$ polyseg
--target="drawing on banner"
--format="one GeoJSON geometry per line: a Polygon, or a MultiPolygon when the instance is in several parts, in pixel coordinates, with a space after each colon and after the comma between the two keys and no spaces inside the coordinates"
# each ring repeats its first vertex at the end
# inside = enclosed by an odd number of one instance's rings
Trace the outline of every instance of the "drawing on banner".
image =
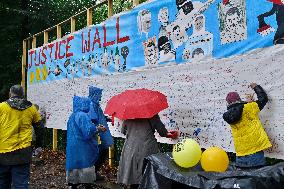
{"type": "Polygon", "coordinates": [[[67,59],[64,63],[64,68],[67,68],[70,64],[70,59],[67,59]]]}
{"type": "Polygon", "coordinates": [[[33,84],[34,80],[34,72],[32,71],[30,71],[29,78],[29,84],[33,84]]]}
{"type": "Polygon", "coordinates": [[[40,68],[38,66],[36,69],[36,81],[39,82],[41,80],[40,75],[40,68]]]}
{"type": "Polygon", "coordinates": [[[159,38],[163,36],[169,37],[169,33],[167,32],[166,28],[169,24],[169,17],[168,8],[166,7],[164,7],[160,9],[158,15],[158,20],[161,24],[160,29],[159,27],[159,31],[158,38],[159,38]]]}
{"type": "Polygon", "coordinates": [[[247,32],[246,15],[245,0],[223,0],[223,2],[219,3],[218,7],[219,17],[219,26],[220,32],[221,44],[225,44],[235,42],[241,41],[247,39],[247,32]]]}
{"type": "Polygon", "coordinates": [[[48,75],[52,74],[51,73],[55,75],[55,76],[59,76],[63,71],[60,67],[59,65],[56,65],[55,69],[53,71],[50,66],[48,69],[48,75]]]}
{"type": "Polygon", "coordinates": [[[156,37],[151,37],[153,38],[150,38],[146,41],[143,43],[144,49],[145,62],[145,66],[148,67],[156,66],[158,63],[158,52],[156,44],[156,37]]]}
{"type": "Polygon", "coordinates": [[[174,61],[175,59],[175,51],[171,49],[171,45],[168,37],[166,36],[161,36],[160,38],[159,36],[158,42],[159,58],[159,62],[163,62],[174,61]]]}
{"type": "Polygon", "coordinates": [[[141,36],[144,32],[146,36],[146,38],[148,38],[148,34],[151,27],[151,12],[148,10],[145,9],[138,12],[138,14],[137,19],[138,29],[141,36]]]}
{"type": "Polygon", "coordinates": [[[195,18],[195,20],[193,26],[193,32],[191,36],[189,38],[185,46],[182,56],[184,60],[195,59],[200,59],[206,56],[207,57],[212,55],[213,47],[213,34],[207,31],[205,31],[205,17],[202,13],[195,18]],[[192,52],[192,57],[191,55],[192,52]]]}
{"type": "Polygon", "coordinates": [[[72,79],[76,77],[76,76],[79,71],[78,67],[78,63],[76,60],[76,65],[74,62],[70,64],[67,68],[67,73],[69,76],[70,74],[72,79]]]}
{"type": "Polygon", "coordinates": [[[170,33],[170,39],[174,47],[172,48],[176,49],[182,45],[188,40],[188,36],[186,32],[189,28],[191,28],[194,21],[196,17],[200,15],[209,8],[209,6],[216,0],[208,0],[208,1],[204,3],[199,1],[181,0],[176,0],[176,4],[178,11],[177,15],[176,16],[176,20],[170,23],[166,28],[167,32],[170,33]]]}
{"type": "Polygon", "coordinates": [[[101,57],[102,69],[102,73],[106,74],[108,71],[109,62],[108,58],[109,60],[107,49],[105,46],[104,51],[101,57]]]}
{"type": "Polygon", "coordinates": [[[120,58],[119,49],[120,48],[116,47],[115,54],[115,60],[114,67],[116,72],[119,72],[120,70],[120,58]]]}
{"type": "Polygon", "coordinates": [[[91,55],[90,53],[87,63],[88,76],[91,76],[94,68],[94,55],[91,55]]]}
{"type": "Polygon", "coordinates": [[[43,65],[42,70],[41,74],[42,72],[42,80],[45,81],[47,77],[48,76],[47,71],[46,65],[43,65]]]}
{"type": "Polygon", "coordinates": [[[121,66],[121,71],[126,71],[127,65],[127,61],[126,60],[129,53],[129,48],[126,46],[125,46],[121,48],[121,54],[124,60],[123,64],[121,66]]]}
{"type": "Polygon", "coordinates": [[[114,58],[114,54],[113,50],[110,50],[109,61],[108,63],[109,67],[110,68],[114,66],[115,59],[114,58]]]}
{"type": "Polygon", "coordinates": [[[275,29],[269,25],[265,22],[264,18],[267,17],[271,16],[275,14],[276,16],[276,20],[278,27],[276,31],[273,42],[275,44],[284,44],[284,4],[284,0],[268,0],[273,3],[272,9],[258,16],[259,27],[257,31],[258,33],[264,37],[272,32],[275,32],[275,29]]]}

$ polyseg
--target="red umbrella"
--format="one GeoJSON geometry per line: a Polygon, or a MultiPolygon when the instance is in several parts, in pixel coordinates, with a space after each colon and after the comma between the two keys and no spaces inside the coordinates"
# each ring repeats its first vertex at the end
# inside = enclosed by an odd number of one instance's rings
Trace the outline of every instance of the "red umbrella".
{"type": "Polygon", "coordinates": [[[159,92],[146,89],[136,89],[134,90],[127,90],[117,95],[112,97],[108,102],[105,109],[105,113],[113,117],[116,117],[122,120],[140,118],[151,118],[162,110],[166,109],[168,106],[167,99],[165,95],[159,92]]]}
{"type": "Polygon", "coordinates": [[[282,5],[284,5],[283,2],[283,0],[267,0],[275,4],[282,5]]]}

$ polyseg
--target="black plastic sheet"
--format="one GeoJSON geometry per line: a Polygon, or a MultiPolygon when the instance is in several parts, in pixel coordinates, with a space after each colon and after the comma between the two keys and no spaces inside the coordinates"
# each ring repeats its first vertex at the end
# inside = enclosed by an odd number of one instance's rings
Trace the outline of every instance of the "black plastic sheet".
{"type": "Polygon", "coordinates": [[[147,157],[145,160],[146,165],[143,177],[139,189],[187,189],[191,188],[214,189],[230,189],[234,188],[243,189],[284,189],[284,162],[279,163],[271,166],[267,166],[259,168],[243,169],[237,168],[231,163],[227,171],[223,173],[211,172],[204,172],[199,164],[193,168],[185,169],[177,166],[171,157],[170,153],[161,153],[147,157]]]}

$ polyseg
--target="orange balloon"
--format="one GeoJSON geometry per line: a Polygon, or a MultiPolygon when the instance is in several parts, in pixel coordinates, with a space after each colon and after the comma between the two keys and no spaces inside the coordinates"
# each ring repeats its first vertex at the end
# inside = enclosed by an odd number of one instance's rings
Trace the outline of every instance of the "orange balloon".
{"type": "Polygon", "coordinates": [[[229,163],[229,159],[227,154],[225,151],[218,147],[210,147],[203,152],[201,158],[201,164],[202,168],[206,171],[223,172],[227,170],[229,163]]]}

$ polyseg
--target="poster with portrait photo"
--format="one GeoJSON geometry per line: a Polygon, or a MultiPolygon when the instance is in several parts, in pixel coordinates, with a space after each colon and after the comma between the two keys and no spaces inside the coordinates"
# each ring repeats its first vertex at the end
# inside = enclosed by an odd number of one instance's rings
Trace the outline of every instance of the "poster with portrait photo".
{"type": "Polygon", "coordinates": [[[230,43],[241,41],[247,39],[247,30],[246,15],[245,0],[231,0],[229,1],[224,1],[220,3],[219,2],[218,9],[219,21],[219,25],[221,44],[225,44],[230,43]]]}

